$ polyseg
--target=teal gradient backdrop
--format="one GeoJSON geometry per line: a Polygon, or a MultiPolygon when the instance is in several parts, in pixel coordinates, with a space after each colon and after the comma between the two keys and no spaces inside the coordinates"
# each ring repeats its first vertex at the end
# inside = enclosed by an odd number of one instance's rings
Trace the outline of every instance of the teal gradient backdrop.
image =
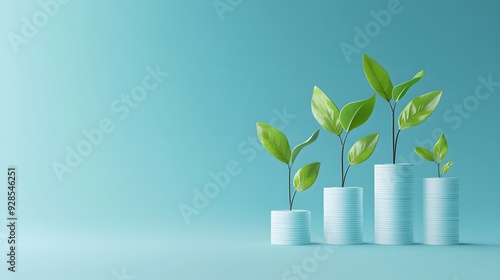
{"type": "MultiPolygon", "coordinates": [[[[461,242],[474,245],[440,248],[422,246],[388,247],[369,245],[333,248],[334,254],[308,274],[309,279],[330,279],[333,274],[342,279],[423,279],[497,279],[500,238],[500,191],[496,179],[500,127],[495,113],[500,106],[499,5],[498,1],[273,1],[220,0],[198,1],[12,1],[0,3],[0,129],[0,166],[16,165],[19,170],[18,273],[7,272],[7,264],[0,262],[1,279],[119,279],[123,269],[138,279],[293,279],[284,275],[293,263],[301,263],[319,247],[270,247],[270,210],[286,209],[286,168],[256,144],[255,121],[273,122],[287,134],[292,145],[302,142],[319,126],[310,112],[313,85],[318,85],[338,106],[373,95],[362,71],[361,55],[366,52],[387,68],[395,84],[405,81],[424,68],[427,75],[410,90],[399,109],[413,97],[437,89],[445,91],[438,109],[425,123],[401,134],[398,161],[415,163],[415,242],[422,242],[422,177],[435,177],[435,167],[416,158],[412,147],[434,142],[441,131],[447,135],[450,151],[447,158],[455,162],[448,175],[460,177],[461,242]],[[70,171],[58,177],[53,165],[66,164],[67,152],[87,140],[84,131],[95,131],[104,120],[112,127],[70,171]],[[125,101],[153,70],[162,73],[156,75],[156,86],[131,105],[125,101]],[[218,189],[200,210],[193,203],[198,191],[218,183],[218,189]],[[38,21],[49,2],[52,15],[26,37],[26,22],[38,21]],[[190,215],[181,212],[193,206],[190,215]]],[[[298,194],[294,208],[312,210],[312,234],[316,242],[322,241],[323,187],[339,185],[339,145],[335,136],[322,129],[318,141],[302,151],[295,166],[319,160],[322,164],[318,180],[310,190],[298,194]]],[[[373,164],[390,162],[389,109],[379,97],[371,120],[350,135],[350,143],[369,133],[381,132],[378,149],[367,162],[350,170],[347,185],[364,187],[365,243],[373,242],[373,164]]],[[[1,225],[6,221],[6,189],[0,191],[1,225]]],[[[5,225],[0,227],[0,250],[3,256],[7,249],[5,225]]]]}

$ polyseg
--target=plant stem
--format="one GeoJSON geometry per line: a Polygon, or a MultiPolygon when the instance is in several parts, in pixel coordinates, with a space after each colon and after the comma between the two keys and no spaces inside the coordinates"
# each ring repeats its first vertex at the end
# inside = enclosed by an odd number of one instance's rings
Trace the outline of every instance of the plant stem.
{"type": "Polygon", "coordinates": [[[345,176],[347,172],[345,174],[344,171],[344,153],[346,140],[349,133],[347,130],[343,140],[341,138],[341,187],[343,188],[345,184],[345,176]]]}
{"type": "Polygon", "coordinates": [[[396,104],[395,103],[393,107],[389,101],[389,105],[391,110],[391,124],[392,130],[391,128],[392,136],[392,163],[395,164],[396,160],[396,150],[395,131],[395,108],[396,104]]]}
{"type": "Polygon", "coordinates": [[[393,164],[395,164],[396,154],[396,150],[398,142],[399,136],[399,135],[401,131],[399,128],[398,131],[396,135],[394,147],[393,156],[393,164]]]}
{"type": "Polygon", "coordinates": [[[343,187],[344,187],[347,175],[349,170],[351,166],[351,165],[350,163],[347,167],[346,171],[343,176],[342,183],[343,181],[342,186],[343,187]]]}
{"type": "Polygon", "coordinates": [[[293,193],[292,200],[290,203],[290,211],[292,211],[293,202],[295,199],[295,195],[297,194],[297,190],[296,189],[293,193]]]}
{"type": "Polygon", "coordinates": [[[290,209],[291,212],[292,208],[295,196],[297,192],[297,190],[295,190],[293,196],[291,200],[290,209]]]}
{"type": "Polygon", "coordinates": [[[343,189],[344,185],[344,149],[345,143],[342,143],[341,148],[341,175],[342,173],[341,180],[341,186],[343,189]]]}
{"type": "Polygon", "coordinates": [[[439,179],[442,175],[440,171],[440,163],[437,163],[438,173],[438,174],[439,179]]]}
{"type": "Polygon", "coordinates": [[[290,210],[290,212],[292,207],[291,192],[291,167],[292,166],[288,165],[288,202],[290,210]]]}
{"type": "Polygon", "coordinates": [[[340,143],[340,147],[341,145],[340,149],[341,154],[340,158],[341,170],[340,169],[341,175],[341,186],[343,186],[343,182],[344,168],[343,150],[344,144],[341,137],[339,135],[340,143]]]}

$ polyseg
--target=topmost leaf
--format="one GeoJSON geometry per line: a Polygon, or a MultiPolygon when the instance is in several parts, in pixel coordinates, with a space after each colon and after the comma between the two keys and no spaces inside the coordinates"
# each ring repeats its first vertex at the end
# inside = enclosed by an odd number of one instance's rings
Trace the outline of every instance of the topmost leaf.
{"type": "Polygon", "coordinates": [[[444,160],[448,152],[448,148],[447,141],[444,135],[445,134],[442,134],[434,146],[434,154],[439,164],[440,163],[444,160]]]}
{"type": "Polygon", "coordinates": [[[368,120],[372,113],[375,105],[376,99],[375,93],[373,96],[367,99],[350,103],[344,106],[340,113],[340,121],[343,128],[348,132],[360,126],[368,120]]]}
{"type": "Polygon", "coordinates": [[[392,97],[393,86],[389,75],[387,71],[379,64],[375,60],[368,56],[369,55],[363,54],[363,67],[365,75],[371,87],[384,99],[389,102],[392,97]]]}
{"type": "Polygon", "coordinates": [[[304,142],[300,144],[297,145],[292,151],[290,164],[291,166],[294,162],[300,151],[305,147],[313,143],[318,137],[319,133],[319,129],[318,129],[304,142]]]}
{"type": "Polygon", "coordinates": [[[272,155],[279,160],[284,163],[289,164],[291,156],[290,146],[287,138],[282,132],[275,128],[270,125],[258,122],[256,125],[258,137],[261,142],[267,151],[272,155]]]}
{"type": "Polygon", "coordinates": [[[322,90],[315,86],[313,90],[313,95],[311,105],[312,112],[315,118],[322,127],[331,132],[339,136],[342,132],[342,127],[340,123],[340,114],[339,110],[335,104],[326,96],[322,90]]]}
{"type": "Polygon", "coordinates": [[[425,74],[424,70],[423,70],[414,75],[412,79],[398,85],[394,87],[392,92],[392,96],[395,102],[398,102],[406,94],[410,87],[419,81],[425,74]]]}

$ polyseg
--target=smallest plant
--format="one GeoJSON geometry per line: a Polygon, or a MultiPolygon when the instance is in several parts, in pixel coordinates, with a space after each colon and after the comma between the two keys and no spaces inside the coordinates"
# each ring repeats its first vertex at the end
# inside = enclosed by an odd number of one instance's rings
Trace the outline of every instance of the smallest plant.
{"type": "Polygon", "coordinates": [[[320,162],[313,162],[302,167],[298,170],[293,178],[293,185],[294,189],[293,196],[291,193],[291,182],[292,184],[291,172],[293,164],[298,155],[303,148],[313,143],[318,138],[319,130],[317,130],[304,142],[299,144],[292,149],[290,147],[287,137],[280,131],[274,127],[268,124],[257,122],[256,125],[258,137],[265,149],[274,157],[287,165],[288,173],[288,207],[291,212],[292,210],[296,193],[304,191],[310,188],[316,180],[320,169],[320,162]]]}
{"type": "Polygon", "coordinates": [[[434,146],[434,151],[432,152],[424,147],[415,147],[414,149],[417,154],[424,159],[433,162],[437,164],[438,177],[442,177],[442,175],[446,174],[449,169],[453,163],[452,161],[446,162],[441,168],[441,165],[448,152],[448,146],[447,141],[443,133],[434,146]]]}

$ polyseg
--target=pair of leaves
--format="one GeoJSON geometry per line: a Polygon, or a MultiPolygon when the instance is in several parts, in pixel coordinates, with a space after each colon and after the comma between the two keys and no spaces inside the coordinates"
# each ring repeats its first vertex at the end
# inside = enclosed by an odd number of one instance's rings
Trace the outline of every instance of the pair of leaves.
{"type": "Polygon", "coordinates": [[[313,185],[316,180],[319,173],[320,167],[320,163],[318,162],[313,162],[315,163],[308,164],[299,169],[294,176],[293,182],[294,186],[295,189],[300,192],[308,189],[313,185]]]}
{"type": "MultiPolygon", "coordinates": [[[[345,130],[347,133],[360,126],[368,120],[372,113],[375,105],[376,99],[375,95],[367,99],[350,103],[343,107],[340,112],[338,108],[326,95],[322,90],[315,86],[313,90],[313,95],[311,103],[311,107],[314,117],[322,127],[338,136],[345,130]]],[[[357,141],[351,148],[348,153],[348,160],[350,165],[356,165],[365,161],[373,154],[378,142],[379,134],[372,134],[357,141]]]]}
{"type": "Polygon", "coordinates": [[[444,159],[446,156],[448,152],[448,146],[447,141],[444,135],[445,134],[442,134],[434,146],[433,152],[424,147],[418,147],[414,148],[415,152],[424,159],[432,162],[441,163],[444,159]]]}
{"type": "Polygon", "coordinates": [[[290,148],[289,142],[286,136],[282,132],[270,125],[263,123],[259,122],[255,125],[257,126],[257,134],[259,139],[266,150],[277,159],[286,164],[291,166],[302,149],[307,146],[313,143],[317,139],[319,134],[319,130],[317,130],[304,142],[298,145],[292,150],[290,148]]]}
{"type": "MultiPolygon", "coordinates": [[[[301,150],[305,147],[313,143],[318,138],[319,130],[317,130],[305,141],[297,146],[291,151],[287,137],[282,132],[270,125],[258,122],[256,125],[257,127],[257,134],[259,139],[267,151],[277,159],[291,167],[301,150]]],[[[311,187],[316,180],[319,173],[320,165],[319,161],[314,163],[308,164],[299,169],[294,176],[293,182],[294,186],[297,191],[304,191],[311,187]]]]}
{"type": "Polygon", "coordinates": [[[426,74],[423,70],[415,74],[413,78],[409,80],[394,87],[387,71],[377,62],[372,58],[365,54],[363,56],[363,67],[365,75],[370,85],[382,98],[388,102],[392,99],[396,103],[404,97],[408,90],[422,78],[426,74]]]}
{"type": "Polygon", "coordinates": [[[368,120],[372,113],[375,105],[376,99],[375,94],[370,98],[350,103],[346,105],[339,111],[338,107],[330,100],[322,90],[315,86],[313,90],[313,95],[311,105],[312,112],[315,118],[322,127],[338,136],[341,136],[343,130],[349,132],[365,123],[368,120]]]}
{"type": "MultiPolygon", "coordinates": [[[[423,70],[415,74],[413,78],[405,82],[393,87],[389,74],[382,66],[366,54],[363,57],[363,68],[367,79],[371,87],[383,98],[388,102],[392,100],[396,103],[403,98],[411,86],[412,86],[422,79],[425,74],[423,70]]],[[[404,130],[415,126],[425,121],[436,109],[442,95],[442,90],[427,93],[417,97],[410,101],[399,115],[398,121],[399,129],[404,130]]]]}
{"type": "MultiPolygon", "coordinates": [[[[434,146],[433,152],[424,147],[418,147],[414,148],[415,152],[421,157],[426,160],[440,164],[443,162],[448,152],[448,146],[447,141],[443,133],[434,146]]],[[[441,175],[444,175],[449,169],[452,166],[453,162],[451,161],[442,166],[441,175]]]]}

